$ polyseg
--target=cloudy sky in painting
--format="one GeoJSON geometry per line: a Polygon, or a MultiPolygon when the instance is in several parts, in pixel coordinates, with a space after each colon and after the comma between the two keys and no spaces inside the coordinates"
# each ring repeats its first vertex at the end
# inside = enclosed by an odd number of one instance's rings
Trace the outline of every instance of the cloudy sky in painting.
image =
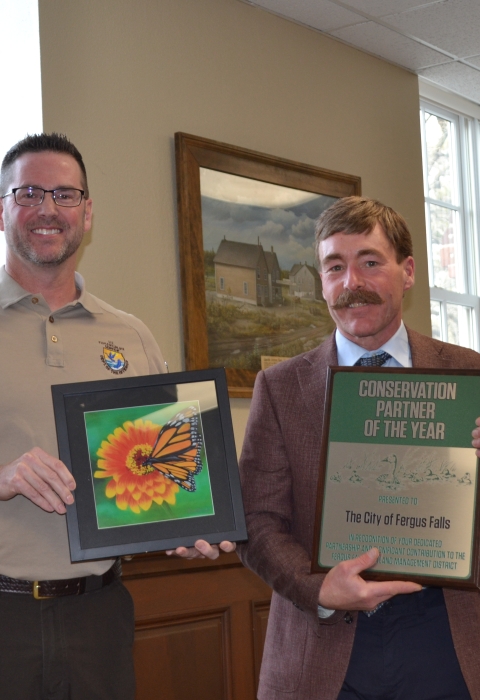
{"type": "Polygon", "coordinates": [[[283,187],[223,173],[208,170],[201,168],[202,217],[204,249],[217,251],[220,241],[225,237],[229,240],[257,244],[259,238],[264,250],[269,251],[273,245],[282,269],[290,270],[295,263],[306,262],[311,265],[315,263],[313,244],[314,238],[314,222],[321,212],[333,202],[334,198],[283,187]]]}

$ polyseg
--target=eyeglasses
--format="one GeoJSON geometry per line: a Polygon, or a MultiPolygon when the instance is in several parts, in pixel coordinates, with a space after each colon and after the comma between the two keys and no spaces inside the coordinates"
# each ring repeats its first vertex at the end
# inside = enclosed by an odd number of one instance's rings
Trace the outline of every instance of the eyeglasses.
{"type": "Polygon", "coordinates": [[[12,191],[2,196],[2,199],[12,194],[14,195],[15,201],[18,205],[26,207],[33,207],[42,204],[46,193],[51,193],[55,204],[64,207],[75,207],[79,206],[85,194],[84,190],[73,188],[60,188],[52,190],[47,190],[37,187],[20,187],[18,188],[13,188],[12,191]]]}

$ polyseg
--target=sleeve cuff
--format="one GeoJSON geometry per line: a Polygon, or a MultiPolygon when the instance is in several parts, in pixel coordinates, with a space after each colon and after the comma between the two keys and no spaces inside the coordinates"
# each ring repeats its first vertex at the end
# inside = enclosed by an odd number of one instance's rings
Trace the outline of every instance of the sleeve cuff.
{"type": "Polygon", "coordinates": [[[320,605],[318,605],[318,617],[322,619],[324,619],[328,618],[335,613],[335,610],[331,610],[323,607],[320,605]]]}

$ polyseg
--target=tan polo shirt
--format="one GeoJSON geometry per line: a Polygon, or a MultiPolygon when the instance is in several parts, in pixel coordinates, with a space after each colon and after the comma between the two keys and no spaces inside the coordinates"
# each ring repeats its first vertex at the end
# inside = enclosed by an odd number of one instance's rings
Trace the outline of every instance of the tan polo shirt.
{"type": "MultiPolygon", "coordinates": [[[[51,385],[56,384],[161,373],[165,371],[163,357],[151,333],[141,321],[129,314],[119,311],[85,291],[83,278],[76,273],[76,284],[81,291],[79,299],[52,313],[42,296],[29,294],[1,268],[0,273],[0,464],[7,464],[36,445],[58,458],[58,450],[51,392],[51,385]],[[109,345],[124,357],[108,364],[102,350],[109,345]]],[[[65,516],[44,511],[21,495],[7,501],[0,501],[0,573],[11,577],[30,580],[60,579],[102,573],[110,567],[111,561],[84,562],[72,564],[70,560],[65,516]]]]}

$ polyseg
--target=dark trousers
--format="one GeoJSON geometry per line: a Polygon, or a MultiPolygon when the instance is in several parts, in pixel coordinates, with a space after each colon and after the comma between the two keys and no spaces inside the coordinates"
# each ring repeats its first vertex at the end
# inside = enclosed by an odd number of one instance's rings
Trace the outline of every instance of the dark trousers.
{"type": "Polygon", "coordinates": [[[129,593],[119,580],[104,588],[81,596],[68,596],[36,601],[32,596],[0,593],[0,700],[133,700],[135,692],[132,652],[134,627],[133,604],[129,593]]]}
{"type": "Polygon", "coordinates": [[[461,672],[453,644],[442,590],[438,588],[427,588],[418,593],[396,596],[370,617],[360,612],[351,658],[343,686],[337,700],[470,700],[470,696],[461,672]]]}

